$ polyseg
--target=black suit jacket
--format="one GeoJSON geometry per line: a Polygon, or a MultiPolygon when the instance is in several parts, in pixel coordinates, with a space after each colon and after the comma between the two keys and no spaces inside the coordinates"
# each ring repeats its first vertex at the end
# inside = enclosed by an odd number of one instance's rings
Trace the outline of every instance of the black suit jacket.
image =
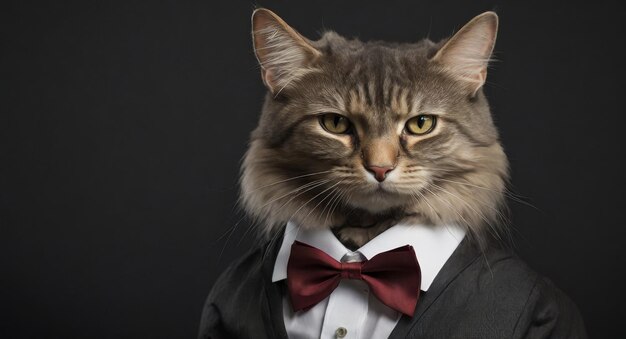
{"type": "MultiPolygon", "coordinates": [[[[403,315],[389,338],[586,338],[583,322],[575,305],[547,279],[537,274],[518,258],[507,251],[494,247],[481,251],[466,238],[461,243],[436,277],[428,291],[421,294],[413,318],[403,315]]],[[[282,297],[286,287],[284,281],[273,283],[271,279],[276,256],[281,243],[280,238],[272,242],[267,242],[253,249],[240,260],[229,266],[214,285],[205,304],[201,319],[199,338],[256,338],[288,338],[283,321],[282,297]]]]}

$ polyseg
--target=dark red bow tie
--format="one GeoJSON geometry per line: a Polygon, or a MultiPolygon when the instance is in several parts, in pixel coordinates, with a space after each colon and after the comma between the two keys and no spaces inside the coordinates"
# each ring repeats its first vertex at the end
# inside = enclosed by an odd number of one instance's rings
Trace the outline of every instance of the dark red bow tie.
{"type": "Polygon", "coordinates": [[[377,255],[368,260],[361,262],[342,263],[337,261],[321,250],[303,243],[296,241],[292,246],[287,268],[287,282],[292,304],[294,311],[305,310],[315,305],[327,297],[339,284],[342,279],[359,279],[365,281],[374,295],[383,303],[389,307],[409,316],[413,315],[420,294],[421,272],[413,248],[407,245],[377,255]]]}

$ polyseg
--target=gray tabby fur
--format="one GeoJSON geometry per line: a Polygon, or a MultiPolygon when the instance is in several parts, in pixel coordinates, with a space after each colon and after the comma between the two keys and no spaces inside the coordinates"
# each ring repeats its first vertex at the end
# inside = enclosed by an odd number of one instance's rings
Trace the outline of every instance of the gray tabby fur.
{"type": "Polygon", "coordinates": [[[290,219],[303,228],[332,228],[345,244],[358,247],[397,222],[423,223],[436,227],[453,224],[465,226],[473,238],[481,242],[490,234],[499,236],[507,232],[500,225],[509,166],[482,89],[497,30],[497,16],[491,11],[476,17],[453,37],[438,43],[426,39],[410,44],[362,41],[344,38],[333,32],[326,32],[318,41],[311,41],[301,36],[273,13],[259,8],[253,15],[253,39],[263,79],[268,91],[257,128],[252,133],[249,149],[244,157],[241,174],[241,202],[248,214],[254,218],[267,234],[272,234],[290,219]],[[337,113],[349,118],[355,128],[352,135],[331,134],[321,127],[318,116],[325,113],[337,113]],[[405,121],[419,114],[434,114],[438,118],[435,130],[424,136],[409,135],[404,129],[405,121]],[[393,162],[394,169],[385,181],[378,183],[364,167],[364,161],[393,162]]]}

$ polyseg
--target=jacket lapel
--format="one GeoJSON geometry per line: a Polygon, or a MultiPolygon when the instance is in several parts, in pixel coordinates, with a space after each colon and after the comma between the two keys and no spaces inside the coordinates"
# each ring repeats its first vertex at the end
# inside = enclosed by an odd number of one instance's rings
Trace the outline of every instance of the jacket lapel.
{"type": "MultiPolygon", "coordinates": [[[[466,237],[441,269],[427,292],[422,292],[413,317],[403,315],[391,334],[389,338],[406,338],[413,327],[417,325],[422,316],[446,289],[449,284],[462,272],[480,257],[480,250],[466,237]]],[[[268,328],[267,338],[289,339],[284,324],[282,305],[283,286],[282,282],[272,283],[272,276],[275,260],[282,241],[284,229],[273,240],[269,242],[263,260],[263,276],[265,300],[264,311],[262,317],[268,328]]]]}
{"type": "Polygon", "coordinates": [[[289,339],[285,328],[283,315],[282,296],[282,290],[283,286],[282,282],[272,283],[272,276],[275,262],[282,240],[284,229],[270,241],[264,254],[262,271],[263,277],[263,287],[266,304],[264,308],[266,312],[263,312],[263,320],[267,326],[268,332],[266,337],[270,338],[289,339]]]}
{"type": "Polygon", "coordinates": [[[438,274],[427,292],[422,292],[413,317],[403,315],[391,334],[389,338],[406,338],[412,328],[416,326],[422,316],[432,305],[445,290],[448,285],[455,279],[480,256],[480,250],[466,237],[444,265],[438,274]]]}

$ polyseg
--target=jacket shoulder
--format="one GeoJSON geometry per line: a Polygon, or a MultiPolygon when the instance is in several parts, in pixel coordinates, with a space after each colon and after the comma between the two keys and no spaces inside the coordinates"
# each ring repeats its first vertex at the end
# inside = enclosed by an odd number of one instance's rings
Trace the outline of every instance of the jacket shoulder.
{"type": "Polygon", "coordinates": [[[262,245],[253,248],[241,257],[230,264],[218,278],[214,284],[206,301],[216,302],[220,302],[225,298],[232,303],[232,296],[236,295],[251,285],[260,285],[263,278],[263,274],[264,255],[266,251],[266,246],[262,245]]]}
{"type": "Polygon", "coordinates": [[[562,291],[558,288],[546,277],[539,276],[518,319],[515,329],[514,337],[525,338],[587,338],[586,331],[583,320],[577,307],[571,299],[562,291]]]}
{"type": "Polygon", "coordinates": [[[215,282],[208,296],[204,305],[200,323],[199,338],[252,338],[256,336],[251,333],[257,333],[257,337],[263,338],[263,333],[267,333],[266,326],[260,316],[265,313],[267,304],[264,291],[266,280],[270,279],[264,270],[264,265],[268,263],[267,253],[268,243],[253,248],[239,259],[230,264],[215,282]],[[246,322],[246,326],[241,326],[243,318],[246,322]]]}
{"type": "Polygon", "coordinates": [[[536,272],[510,250],[493,247],[481,252],[474,252],[475,258],[445,286],[431,306],[419,320],[411,333],[412,337],[439,337],[456,338],[479,337],[526,338],[585,338],[584,329],[577,309],[571,301],[547,279],[536,272]],[[451,319],[455,323],[455,327],[444,326],[438,319],[451,319]],[[570,332],[564,334],[560,332],[564,330],[568,321],[572,321],[570,332]],[[541,336],[546,333],[550,335],[541,336]]]}
{"type": "Polygon", "coordinates": [[[481,264],[486,287],[495,291],[491,294],[494,300],[511,312],[511,320],[515,319],[514,333],[512,337],[529,338],[586,338],[586,334],[581,316],[577,307],[569,297],[554,284],[551,280],[535,271],[516,255],[507,250],[495,249],[489,257],[491,259],[481,264]]]}

